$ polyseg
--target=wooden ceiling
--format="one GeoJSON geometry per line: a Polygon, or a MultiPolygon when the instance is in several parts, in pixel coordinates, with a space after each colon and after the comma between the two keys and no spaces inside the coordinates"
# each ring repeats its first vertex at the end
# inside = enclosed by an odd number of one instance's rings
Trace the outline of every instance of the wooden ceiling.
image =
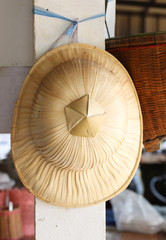
{"type": "Polygon", "coordinates": [[[161,1],[163,0],[158,1],[160,0],[141,0],[143,1],[139,0],[141,1],[135,0],[117,0],[116,3],[117,1],[117,5],[124,5],[135,6],[140,7],[153,8],[151,7],[156,8],[166,8],[166,0],[161,1]]]}

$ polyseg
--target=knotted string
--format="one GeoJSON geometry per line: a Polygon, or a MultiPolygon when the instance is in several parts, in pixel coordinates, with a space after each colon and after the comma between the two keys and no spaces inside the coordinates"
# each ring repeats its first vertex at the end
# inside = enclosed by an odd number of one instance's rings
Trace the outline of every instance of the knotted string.
{"type": "Polygon", "coordinates": [[[61,35],[56,40],[51,47],[51,49],[55,48],[58,44],[66,35],[70,38],[70,42],[78,42],[78,23],[79,23],[95,19],[106,16],[105,15],[105,13],[98,14],[91,17],[80,20],[77,18],[74,20],[70,19],[56,13],[52,12],[47,9],[44,9],[40,7],[36,6],[35,6],[33,10],[33,13],[38,15],[55,18],[61,19],[66,21],[71,22],[71,23],[61,35]]]}

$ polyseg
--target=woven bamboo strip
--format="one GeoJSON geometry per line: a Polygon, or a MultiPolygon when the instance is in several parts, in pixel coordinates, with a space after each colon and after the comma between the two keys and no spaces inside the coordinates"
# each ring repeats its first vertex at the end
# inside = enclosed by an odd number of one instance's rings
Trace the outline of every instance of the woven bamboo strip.
{"type": "MultiPolygon", "coordinates": [[[[15,109],[12,128],[12,150],[14,162],[19,175],[26,187],[36,196],[47,202],[62,206],[73,206],[78,207],[92,205],[109,199],[123,190],[130,182],[137,168],[142,150],[142,120],[140,107],[136,91],[132,82],[128,74],[121,64],[112,56],[108,53],[92,46],[81,44],[69,44],[71,45],[62,46],[45,54],[34,66],[27,77],[21,90],[15,109]],[[70,106],[79,112],[86,113],[89,118],[96,114],[96,119],[97,123],[87,120],[91,130],[92,129],[98,130],[96,136],[82,136],[82,132],[80,128],[77,129],[76,136],[71,135],[67,125],[73,126],[71,122],[72,116],[66,118],[65,108],[70,106]],[[103,117],[102,122],[98,120],[99,113],[103,117]]],[[[86,129],[86,123],[81,126],[86,129]]]]}

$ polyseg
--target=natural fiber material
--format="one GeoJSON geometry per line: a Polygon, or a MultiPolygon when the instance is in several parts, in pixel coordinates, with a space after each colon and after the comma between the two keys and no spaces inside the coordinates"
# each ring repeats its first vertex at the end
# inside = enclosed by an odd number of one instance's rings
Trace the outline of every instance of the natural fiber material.
{"type": "Polygon", "coordinates": [[[65,108],[66,114],[66,118],[69,132],[73,135],[77,136],[86,137],[95,137],[99,130],[103,122],[104,118],[104,111],[98,103],[93,100],[87,95],[86,95],[72,103],[65,108]]]}
{"type": "Polygon", "coordinates": [[[146,151],[152,151],[156,150],[160,148],[160,140],[166,136],[166,126],[165,122],[166,118],[166,33],[157,33],[151,34],[133,36],[121,38],[113,38],[106,41],[106,50],[112,54],[123,64],[130,74],[135,85],[139,98],[141,106],[143,117],[143,127],[144,129],[143,134],[144,138],[143,140],[146,151]]]}
{"type": "Polygon", "coordinates": [[[57,48],[45,54],[39,60],[32,68],[23,85],[16,103],[13,119],[12,130],[12,152],[15,165],[19,175],[25,186],[36,196],[47,202],[62,206],[70,206],[78,207],[90,205],[109,199],[126,188],[133,176],[139,163],[142,147],[142,118],[138,98],[133,84],[128,74],[122,65],[112,56],[108,53],[102,50],[92,46],[83,44],[69,44],[57,48]]]}
{"type": "Polygon", "coordinates": [[[12,211],[8,211],[10,210],[4,208],[0,208],[0,239],[3,240],[21,240],[23,236],[22,227],[21,217],[21,213],[19,208],[14,208],[14,210],[12,211]]]}

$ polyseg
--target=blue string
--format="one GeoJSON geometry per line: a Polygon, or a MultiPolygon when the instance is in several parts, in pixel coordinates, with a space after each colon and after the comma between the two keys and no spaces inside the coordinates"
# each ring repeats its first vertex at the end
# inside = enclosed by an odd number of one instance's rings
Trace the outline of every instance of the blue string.
{"type": "Polygon", "coordinates": [[[77,26],[78,22],[75,22],[72,27],[69,28],[66,34],[66,35],[70,36],[71,34],[71,37],[74,33],[77,26]]]}
{"type": "MultiPolygon", "coordinates": [[[[63,16],[50,11],[48,9],[44,9],[40,7],[36,6],[33,9],[33,13],[39,15],[50,17],[56,18],[68,21],[73,23],[72,27],[69,28],[66,34],[66,35],[70,37],[70,36],[72,37],[74,35],[78,22],[74,20],[72,20],[63,16]]],[[[82,19],[84,20],[79,21],[79,23],[95,19],[105,16],[105,14],[103,13],[99,14],[98,14],[88,18],[82,19]]]]}
{"type": "MultiPolygon", "coordinates": [[[[40,7],[36,6],[35,6],[33,10],[33,13],[39,15],[50,17],[57,18],[71,22],[72,22],[74,21],[61,15],[55,13],[48,10],[46,10],[40,7]]],[[[88,18],[84,19],[78,22],[81,22],[79,23],[91,20],[105,16],[105,14],[103,13],[99,14],[98,14],[88,18]]]]}
{"type": "Polygon", "coordinates": [[[56,18],[64,20],[71,22],[72,22],[74,21],[70,19],[55,13],[48,10],[46,10],[40,7],[36,6],[33,8],[33,13],[39,15],[50,17],[56,18]]]}
{"type": "Polygon", "coordinates": [[[84,19],[78,22],[81,22],[79,23],[83,22],[95,19],[105,16],[105,13],[100,13],[102,14],[98,14],[88,18],[84,19]]]}

